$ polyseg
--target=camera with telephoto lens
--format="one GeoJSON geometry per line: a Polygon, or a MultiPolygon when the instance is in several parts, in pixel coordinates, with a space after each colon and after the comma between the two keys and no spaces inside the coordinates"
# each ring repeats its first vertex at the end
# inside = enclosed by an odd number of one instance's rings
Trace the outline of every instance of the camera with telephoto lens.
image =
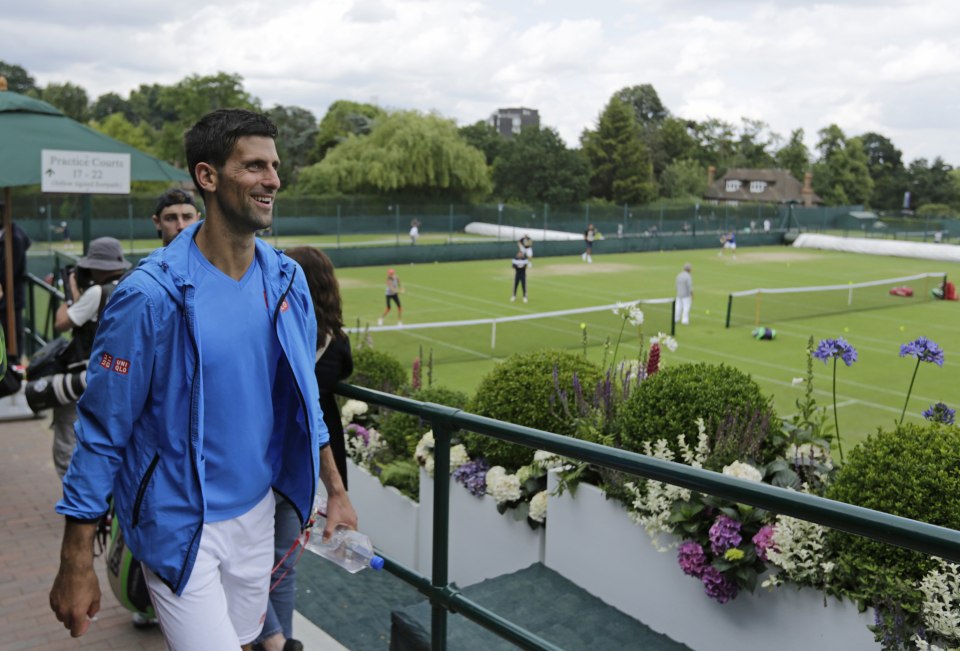
{"type": "Polygon", "coordinates": [[[86,369],[78,372],[70,373],[59,373],[29,381],[24,390],[25,399],[29,407],[33,412],[38,414],[43,410],[77,401],[86,386],[86,369]]]}
{"type": "Polygon", "coordinates": [[[76,300],[78,296],[71,296],[71,286],[69,280],[70,276],[74,276],[76,281],[77,288],[80,294],[93,285],[96,284],[90,270],[86,268],[74,265],[67,265],[61,271],[61,280],[66,299],[71,301],[76,300]]]}

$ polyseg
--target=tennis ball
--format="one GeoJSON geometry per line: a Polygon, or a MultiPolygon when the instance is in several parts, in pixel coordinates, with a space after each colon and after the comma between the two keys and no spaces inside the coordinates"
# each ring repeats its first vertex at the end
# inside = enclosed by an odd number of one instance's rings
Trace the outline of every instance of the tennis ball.
{"type": "Polygon", "coordinates": [[[710,314],[710,310],[708,309],[706,309],[705,312],[706,315],[709,315],[710,314]]]}
{"type": "Polygon", "coordinates": [[[902,324],[900,327],[899,325],[899,329],[901,332],[905,331],[905,328],[902,324]]]}
{"type": "Polygon", "coordinates": [[[849,327],[844,327],[843,330],[846,333],[850,332],[849,331],[849,327]]]}

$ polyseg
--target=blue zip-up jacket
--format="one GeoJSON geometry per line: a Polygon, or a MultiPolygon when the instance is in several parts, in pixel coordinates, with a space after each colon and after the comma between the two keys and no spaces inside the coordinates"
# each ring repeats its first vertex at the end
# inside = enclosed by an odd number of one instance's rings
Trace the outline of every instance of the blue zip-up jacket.
{"type": "MultiPolygon", "coordinates": [[[[190,243],[202,223],[188,228],[167,247],[156,250],[119,284],[103,314],[94,344],[87,376],[88,384],[78,404],[77,447],[63,485],[63,497],[55,509],[61,514],[81,520],[95,520],[107,512],[110,495],[128,548],[179,595],[185,588],[195,562],[205,512],[204,399],[232,400],[231,387],[204,385],[196,316],[195,287],[187,273],[190,243]]],[[[304,523],[313,503],[319,467],[319,450],[329,439],[320,408],[314,365],[317,327],[311,297],[302,271],[294,261],[258,239],[255,256],[263,271],[265,296],[283,353],[272,389],[274,416],[272,444],[279,447],[272,486],[292,502],[304,523]]],[[[262,378],[240,378],[236,382],[263,382],[262,378]]],[[[236,345],[259,345],[250,340],[236,345]]]]}

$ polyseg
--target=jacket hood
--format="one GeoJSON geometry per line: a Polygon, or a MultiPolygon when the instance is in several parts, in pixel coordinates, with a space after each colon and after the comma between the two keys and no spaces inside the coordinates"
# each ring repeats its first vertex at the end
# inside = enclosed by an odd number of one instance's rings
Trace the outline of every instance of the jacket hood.
{"type": "MultiPolygon", "coordinates": [[[[170,295],[177,304],[182,307],[184,288],[194,284],[188,277],[190,248],[199,230],[205,222],[201,220],[186,229],[167,246],[159,248],[141,260],[134,272],[143,271],[156,280],[170,295]]],[[[295,269],[295,264],[280,251],[259,238],[255,238],[255,256],[267,278],[280,277],[282,287],[286,287],[295,269]]],[[[268,288],[271,293],[278,288],[268,288]]]]}

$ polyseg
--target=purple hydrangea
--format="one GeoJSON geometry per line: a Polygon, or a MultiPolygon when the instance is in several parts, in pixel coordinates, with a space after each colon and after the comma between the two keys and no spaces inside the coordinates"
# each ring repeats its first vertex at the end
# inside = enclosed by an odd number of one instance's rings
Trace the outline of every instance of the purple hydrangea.
{"type": "Polygon", "coordinates": [[[453,478],[464,485],[471,494],[475,496],[483,496],[486,492],[486,475],[490,467],[487,461],[482,458],[478,458],[459,467],[453,472],[453,478]]]}
{"type": "Polygon", "coordinates": [[[765,525],[751,539],[756,549],[758,558],[764,562],[768,562],[767,550],[772,548],[776,550],[776,546],[773,541],[773,537],[775,530],[772,525],[765,525]]]}
{"type": "Polygon", "coordinates": [[[726,603],[736,597],[738,593],[738,587],[735,581],[722,573],[716,568],[711,565],[706,567],[701,577],[707,595],[722,604],[726,603]]]}
{"type": "Polygon", "coordinates": [[[926,410],[922,413],[923,417],[929,421],[941,423],[950,425],[955,423],[955,418],[956,410],[950,408],[942,402],[938,402],[933,404],[926,410]]]}
{"type": "Polygon", "coordinates": [[[700,578],[707,566],[707,559],[703,547],[698,543],[694,541],[685,541],[679,546],[678,555],[678,562],[683,572],[687,575],[700,578]]]}
{"type": "Polygon", "coordinates": [[[709,530],[709,537],[711,544],[711,551],[717,555],[721,555],[728,549],[739,546],[742,541],[742,536],[740,535],[741,523],[725,515],[719,515],[709,530]]]}
{"type": "Polygon", "coordinates": [[[900,357],[912,356],[916,357],[919,361],[932,362],[942,367],[944,362],[944,354],[942,349],[934,342],[924,337],[920,337],[917,339],[901,346],[900,353],[900,357]]]}
{"type": "Polygon", "coordinates": [[[364,443],[364,447],[369,447],[369,431],[364,427],[355,423],[349,423],[345,429],[345,434],[348,436],[354,436],[362,439],[364,443]]]}
{"type": "Polygon", "coordinates": [[[842,338],[820,340],[818,347],[812,353],[813,357],[822,361],[826,364],[830,358],[840,358],[847,366],[851,366],[857,359],[857,353],[856,349],[842,338]]]}

